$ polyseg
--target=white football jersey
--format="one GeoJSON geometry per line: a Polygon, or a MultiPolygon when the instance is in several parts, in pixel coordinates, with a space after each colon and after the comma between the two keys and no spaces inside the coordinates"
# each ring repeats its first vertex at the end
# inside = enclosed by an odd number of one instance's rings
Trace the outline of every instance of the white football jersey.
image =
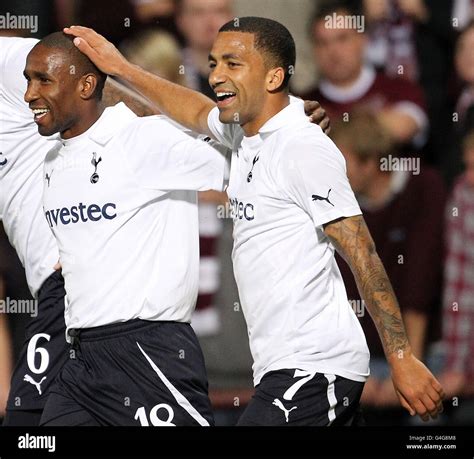
{"type": "Polygon", "coordinates": [[[334,256],[335,249],[324,233],[322,225],[339,218],[360,215],[361,212],[347,179],[345,161],[340,151],[319,127],[309,122],[301,102],[293,100],[291,104],[268,121],[254,137],[245,137],[241,128],[235,125],[225,125],[220,122],[218,108],[213,109],[209,115],[209,127],[218,140],[233,149],[229,186],[227,190],[233,211],[234,227],[233,265],[243,310],[247,323],[251,350],[254,360],[254,381],[256,386],[266,372],[281,369],[298,369],[334,374],[356,381],[365,381],[369,373],[369,353],[361,326],[348,301],[343,281],[334,256]]]}
{"type": "Polygon", "coordinates": [[[114,107],[107,108],[93,126],[77,137],[63,140],[47,154],[44,167],[44,210],[47,221],[57,239],[67,294],[66,317],[67,328],[88,328],[136,319],[189,322],[198,293],[199,254],[197,192],[210,189],[222,190],[225,170],[225,157],[204,141],[191,138],[160,116],[138,118],[121,102],[114,107]]]}
{"type": "Polygon", "coordinates": [[[31,111],[23,98],[26,88],[26,81],[23,75],[27,55],[33,46],[37,43],[35,39],[0,37],[0,217],[3,221],[5,231],[25,268],[27,281],[34,297],[43,283],[53,272],[53,267],[58,260],[58,252],[55,240],[44,218],[41,201],[43,186],[42,179],[43,161],[52,144],[39,134],[31,111]]]}

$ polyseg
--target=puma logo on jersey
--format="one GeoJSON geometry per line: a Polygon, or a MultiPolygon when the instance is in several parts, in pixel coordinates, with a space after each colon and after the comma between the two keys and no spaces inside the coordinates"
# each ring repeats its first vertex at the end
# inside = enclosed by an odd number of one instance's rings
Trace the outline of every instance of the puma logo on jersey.
{"type": "Polygon", "coordinates": [[[98,165],[102,160],[102,158],[100,156],[97,160],[97,156],[96,152],[93,152],[93,156],[91,162],[92,166],[94,167],[94,171],[90,178],[90,182],[93,184],[96,184],[99,180],[99,176],[97,172],[97,169],[98,165]]]}
{"type": "Polygon", "coordinates": [[[329,197],[329,195],[331,191],[331,189],[330,188],[327,194],[327,197],[323,197],[316,195],[312,195],[313,202],[314,201],[325,201],[329,203],[330,205],[334,207],[334,205],[330,202],[329,197]]]}
{"type": "Polygon", "coordinates": [[[25,375],[23,379],[25,381],[35,386],[39,393],[39,395],[42,395],[42,392],[41,387],[40,387],[44,380],[48,379],[47,378],[46,376],[41,379],[40,382],[36,382],[30,375],[25,375]]]}
{"type": "Polygon", "coordinates": [[[49,175],[49,173],[47,173],[46,172],[45,179],[48,183],[48,187],[49,189],[51,177],[54,171],[54,168],[49,175]]]}
{"type": "Polygon", "coordinates": [[[288,410],[289,409],[286,409],[282,402],[278,399],[273,399],[275,400],[271,403],[276,406],[284,412],[285,417],[287,424],[289,421],[289,413],[298,408],[295,406],[293,407],[288,410]]]}
{"type": "MultiPolygon", "coordinates": [[[[5,166],[8,162],[9,161],[5,158],[6,159],[0,160],[0,167],[1,167],[5,166]]],[[[2,151],[1,153],[0,151],[0,157],[4,156],[3,155],[2,151]]]]}
{"type": "Polygon", "coordinates": [[[247,177],[247,182],[249,182],[250,183],[253,177],[253,169],[255,165],[258,161],[260,156],[256,155],[253,160],[252,167],[247,177]]]}

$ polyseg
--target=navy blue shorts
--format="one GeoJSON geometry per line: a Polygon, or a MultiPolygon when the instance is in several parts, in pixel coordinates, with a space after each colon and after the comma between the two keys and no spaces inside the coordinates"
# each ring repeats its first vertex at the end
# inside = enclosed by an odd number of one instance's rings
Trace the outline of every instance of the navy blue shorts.
{"type": "Polygon", "coordinates": [[[185,323],[135,320],[128,322],[80,330],[68,330],[72,338],[71,357],[63,367],[52,390],[41,419],[41,425],[54,426],[75,426],[79,425],[98,426],[206,426],[214,424],[210,401],[208,397],[208,386],[204,360],[198,341],[190,325],[185,323]]]}
{"type": "Polygon", "coordinates": [[[27,326],[25,340],[11,380],[11,387],[7,404],[7,412],[3,426],[24,425],[32,426],[37,425],[42,411],[46,403],[50,389],[61,368],[68,359],[68,346],[65,337],[64,302],[65,293],[63,277],[60,272],[54,272],[44,283],[38,293],[38,316],[31,319],[27,326]]]}
{"type": "Polygon", "coordinates": [[[266,373],[257,387],[254,395],[238,422],[239,426],[333,426],[350,425],[355,426],[364,424],[359,405],[364,383],[353,381],[336,375],[286,369],[266,373]]]}

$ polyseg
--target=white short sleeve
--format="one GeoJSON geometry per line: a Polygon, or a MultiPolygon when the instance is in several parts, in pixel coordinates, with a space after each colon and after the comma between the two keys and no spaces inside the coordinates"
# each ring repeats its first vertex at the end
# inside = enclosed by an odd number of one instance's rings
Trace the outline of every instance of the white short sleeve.
{"type": "Polygon", "coordinates": [[[160,116],[152,116],[135,119],[124,134],[124,150],[134,153],[128,155],[128,162],[137,179],[140,187],[159,190],[184,190],[203,191],[212,189],[222,191],[226,169],[226,155],[211,146],[203,139],[196,139],[189,136],[160,116]]]}
{"type": "Polygon", "coordinates": [[[23,72],[25,68],[27,56],[31,50],[39,41],[35,39],[11,37],[0,37],[0,91],[6,99],[10,101],[12,105],[16,105],[20,109],[32,116],[27,104],[23,99],[27,86],[26,80],[23,76],[23,72]]]}
{"type": "Polygon", "coordinates": [[[322,134],[311,134],[288,147],[283,154],[280,169],[282,181],[285,185],[288,196],[306,211],[311,217],[316,227],[320,226],[343,217],[348,217],[362,214],[347,177],[344,157],[331,140],[322,134]]]}

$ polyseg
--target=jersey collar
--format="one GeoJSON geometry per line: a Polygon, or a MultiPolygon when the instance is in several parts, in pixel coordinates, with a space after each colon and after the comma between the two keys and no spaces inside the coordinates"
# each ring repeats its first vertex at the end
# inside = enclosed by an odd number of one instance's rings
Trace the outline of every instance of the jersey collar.
{"type": "Polygon", "coordinates": [[[96,122],[86,131],[79,135],[69,139],[62,139],[59,133],[49,137],[46,139],[49,140],[60,141],[63,146],[70,146],[80,142],[84,139],[89,139],[102,146],[106,145],[114,136],[118,132],[122,129],[124,125],[137,117],[122,101],[114,106],[107,107],[96,122]]]}
{"type": "Polygon", "coordinates": [[[109,142],[115,135],[117,133],[123,129],[124,125],[128,124],[130,121],[137,117],[122,101],[114,106],[106,108],[97,122],[88,130],[90,139],[95,142],[103,146],[109,142]]]}
{"type": "Polygon", "coordinates": [[[257,134],[250,137],[244,136],[241,144],[243,148],[241,152],[244,160],[249,161],[254,157],[256,152],[261,148],[263,142],[273,133],[283,128],[287,128],[293,125],[301,124],[301,122],[309,122],[308,118],[305,114],[304,109],[304,102],[300,99],[290,96],[290,104],[283,109],[271,118],[262,126],[257,134]]]}
{"type": "Polygon", "coordinates": [[[292,125],[301,123],[302,119],[308,121],[308,117],[305,115],[304,108],[304,104],[303,100],[290,96],[290,104],[271,118],[260,128],[259,132],[264,138],[268,135],[282,128],[285,128],[292,125]]]}

